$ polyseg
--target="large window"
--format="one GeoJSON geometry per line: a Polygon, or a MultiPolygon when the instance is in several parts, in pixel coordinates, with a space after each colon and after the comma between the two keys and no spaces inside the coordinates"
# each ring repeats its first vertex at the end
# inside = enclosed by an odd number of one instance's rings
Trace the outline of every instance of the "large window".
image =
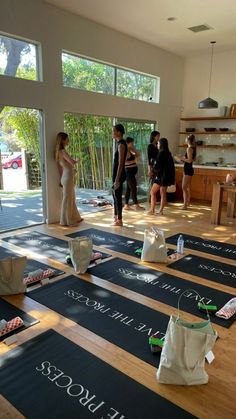
{"type": "Polygon", "coordinates": [[[112,118],[100,116],[96,116],[77,114],[65,113],[64,118],[65,131],[69,134],[70,140],[68,150],[70,154],[74,158],[79,159],[75,178],[76,186],[80,188],[99,189],[110,189],[111,185],[112,171],[112,118]]]}
{"type": "Polygon", "coordinates": [[[133,137],[135,146],[140,153],[140,156],[138,162],[138,174],[137,176],[138,192],[142,194],[149,189],[149,182],[147,174],[148,170],[148,166],[147,149],[150,142],[150,135],[153,130],[157,129],[155,122],[147,121],[122,120],[120,119],[116,122],[123,124],[125,128],[125,137],[133,137]]]}
{"type": "Polygon", "coordinates": [[[159,89],[160,81],[159,77],[155,77],[119,68],[113,66],[83,58],[63,52],[62,57],[63,86],[77,88],[84,90],[102,93],[111,95],[115,95],[126,98],[159,103],[159,89]]]}
{"type": "Polygon", "coordinates": [[[110,66],[75,56],[64,53],[62,55],[63,81],[64,86],[76,88],[96,92],[107,94],[113,94],[114,79],[114,68],[110,66]]]}
{"type": "Polygon", "coordinates": [[[32,80],[39,80],[38,68],[37,46],[31,43],[13,38],[7,37],[0,34],[0,75],[6,75],[14,77],[32,80]]]}
{"type": "Polygon", "coordinates": [[[117,80],[116,88],[116,92],[117,96],[133,99],[145,101],[155,102],[159,102],[159,97],[157,98],[156,92],[158,91],[157,78],[155,78],[137,73],[121,69],[117,69],[117,73],[116,82],[117,80]]]}
{"type": "MultiPolygon", "coordinates": [[[[112,138],[112,128],[114,121],[111,117],[65,113],[64,120],[65,131],[69,134],[70,140],[68,150],[71,156],[79,160],[77,167],[76,178],[76,186],[80,188],[97,189],[102,189],[111,190],[112,182],[113,143],[112,138]]],[[[122,123],[125,128],[125,138],[129,136],[134,138],[136,148],[140,150],[141,154],[138,164],[139,168],[138,177],[138,190],[144,196],[148,188],[148,184],[147,171],[148,167],[147,158],[147,149],[149,142],[150,134],[155,128],[155,123],[150,121],[145,122],[128,120],[115,120],[119,123],[122,123]]]]}

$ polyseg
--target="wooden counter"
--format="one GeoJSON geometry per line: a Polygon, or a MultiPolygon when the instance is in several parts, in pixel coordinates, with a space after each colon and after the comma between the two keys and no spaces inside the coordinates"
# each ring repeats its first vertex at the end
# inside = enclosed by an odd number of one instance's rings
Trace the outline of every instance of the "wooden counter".
{"type": "MultiPolygon", "coordinates": [[[[213,185],[218,182],[222,183],[225,182],[226,176],[228,172],[236,179],[236,170],[230,170],[230,168],[204,168],[194,167],[194,176],[192,177],[191,192],[191,198],[197,200],[212,201],[213,185]]],[[[177,198],[182,199],[182,188],[183,166],[176,166],[176,178],[177,194],[177,198]]],[[[227,196],[225,192],[223,195],[223,202],[227,202],[227,196]]]]}

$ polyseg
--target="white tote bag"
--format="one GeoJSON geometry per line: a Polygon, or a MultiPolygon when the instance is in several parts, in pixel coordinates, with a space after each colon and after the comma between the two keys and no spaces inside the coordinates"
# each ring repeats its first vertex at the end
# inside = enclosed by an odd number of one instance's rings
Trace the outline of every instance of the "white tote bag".
{"type": "Polygon", "coordinates": [[[161,262],[166,263],[167,261],[167,251],[164,234],[163,230],[154,228],[153,227],[150,229],[145,229],[144,236],[144,240],[142,252],[141,256],[141,260],[147,262],[161,262]]]}
{"type": "Polygon", "coordinates": [[[7,295],[23,293],[26,291],[26,286],[23,281],[24,279],[24,272],[26,265],[27,258],[24,256],[20,257],[12,257],[5,259],[0,260],[0,296],[7,295]]]}
{"type": "Polygon", "coordinates": [[[161,355],[159,367],[157,373],[157,381],[164,384],[191,385],[195,385],[206,384],[208,381],[208,375],[205,370],[205,357],[209,351],[211,351],[215,343],[217,336],[217,332],[213,330],[208,313],[208,320],[196,323],[190,323],[179,318],[179,305],[181,297],[187,292],[194,292],[201,298],[197,292],[193,290],[185,290],[180,296],[178,302],[178,317],[171,316],[169,322],[166,333],[161,355]]]}
{"type": "Polygon", "coordinates": [[[80,237],[71,240],[70,239],[68,243],[70,251],[71,259],[75,272],[80,273],[85,273],[92,259],[92,250],[93,246],[92,241],[90,238],[86,237],[80,237]]]}

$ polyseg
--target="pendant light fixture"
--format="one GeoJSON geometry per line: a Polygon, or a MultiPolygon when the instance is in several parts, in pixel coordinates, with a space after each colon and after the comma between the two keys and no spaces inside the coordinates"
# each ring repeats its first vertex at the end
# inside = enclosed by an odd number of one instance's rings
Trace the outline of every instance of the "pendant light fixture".
{"type": "Polygon", "coordinates": [[[211,65],[210,69],[209,86],[209,90],[208,92],[209,96],[205,99],[199,102],[198,107],[199,109],[203,109],[218,108],[218,102],[213,99],[210,97],[211,85],[212,74],[213,60],[213,56],[214,44],[217,42],[215,41],[211,41],[212,48],[211,55],[211,65]]]}

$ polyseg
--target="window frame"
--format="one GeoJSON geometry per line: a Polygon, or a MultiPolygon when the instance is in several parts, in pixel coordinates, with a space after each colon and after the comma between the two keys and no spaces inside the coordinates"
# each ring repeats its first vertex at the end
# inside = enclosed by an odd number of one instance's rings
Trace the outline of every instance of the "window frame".
{"type": "Polygon", "coordinates": [[[23,37],[15,35],[10,34],[2,31],[0,31],[0,37],[4,37],[10,39],[27,43],[35,47],[35,61],[36,61],[35,65],[36,79],[34,80],[20,77],[16,76],[13,76],[5,74],[0,74],[1,77],[9,77],[17,79],[29,81],[34,82],[42,82],[43,80],[43,74],[42,67],[43,69],[42,62],[42,51],[41,44],[40,42],[23,37]]]}
{"type": "Polygon", "coordinates": [[[76,87],[65,86],[63,80],[63,63],[62,58],[63,54],[71,55],[73,57],[90,61],[98,64],[102,64],[109,67],[113,68],[113,90],[112,88],[113,93],[111,95],[125,99],[131,100],[135,100],[140,102],[149,103],[160,104],[160,76],[149,74],[128,68],[121,66],[117,66],[113,64],[103,61],[89,57],[85,55],[79,54],[62,49],[61,53],[62,73],[62,79],[63,87],[73,88],[94,93],[107,94],[103,93],[76,87]],[[117,95],[117,70],[122,70],[131,73],[137,74],[144,77],[148,77],[155,80],[154,87],[154,96],[152,101],[144,100],[133,98],[128,98],[123,96],[117,95]]]}

